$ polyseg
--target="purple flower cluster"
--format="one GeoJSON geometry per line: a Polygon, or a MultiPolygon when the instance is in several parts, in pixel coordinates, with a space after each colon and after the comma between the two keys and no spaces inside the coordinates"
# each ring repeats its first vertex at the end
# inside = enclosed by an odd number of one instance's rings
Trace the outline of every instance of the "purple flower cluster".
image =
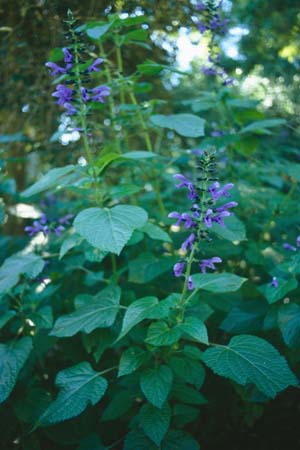
{"type": "MultiPolygon", "coordinates": [[[[201,238],[210,240],[209,236],[209,230],[214,223],[224,227],[225,225],[224,219],[233,214],[231,209],[238,205],[236,201],[230,201],[220,205],[215,204],[221,199],[230,197],[230,191],[234,186],[231,182],[221,186],[220,183],[211,177],[215,167],[214,160],[214,156],[205,151],[200,153],[201,160],[198,163],[197,167],[200,172],[194,183],[181,174],[175,174],[174,178],[180,181],[176,186],[178,188],[187,188],[188,193],[187,196],[192,203],[189,214],[186,212],[180,213],[176,211],[169,213],[168,217],[176,220],[175,225],[191,231],[190,235],[185,239],[181,246],[181,250],[185,252],[189,251],[195,253],[198,249],[198,244],[201,238]],[[209,184],[210,180],[214,182],[209,184]]],[[[200,260],[193,259],[193,261],[198,261],[201,272],[205,274],[207,269],[216,270],[215,264],[223,262],[220,257],[215,256],[211,258],[200,260]]],[[[174,265],[173,270],[175,276],[180,277],[183,273],[187,265],[187,260],[183,259],[174,265]]],[[[193,289],[192,280],[189,275],[188,280],[188,289],[193,289]]]]}
{"type": "Polygon", "coordinates": [[[74,216],[72,214],[68,214],[58,219],[53,220],[48,217],[44,212],[39,219],[33,222],[32,226],[25,226],[24,231],[31,237],[32,237],[41,232],[46,236],[52,232],[57,236],[61,236],[61,235],[67,226],[71,225],[71,220],[74,216]]]}
{"type": "MultiPolygon", "coordinates": [[[[56,103],[64,108],[68,116],[79,114],[78,105],[86,104],[89,102],[96,102],[105,103],[105,99],[110,93],[110,88],[104,84],[90,89],[84,86],[78,84],[78,80],[74,80],[74,71],[75,59],[70,49],[66,48],[63,48],[65,66],[63,67],[52,62],[48,62],[44,65],[50,69],[50,75],[53,76],[63,75],[67,76],[67,80],[65,80],[65,84],[60,83],[56,86],[56,90],[51,95],[56,98],[56,103]]],[[[93,62],[88,65],[89,66],[82,71],[80,67],[80,75],[84,77],[86,83],[90,82],[90,74],[93,72],[100,72],[100,66],[103,62],[103,58],[96,58],[93,62]]]]}
{"type": "Polygon", "coordinates": [[[270,284],[271,287],[278,288],[279,284],[279,283],[276,276],[275,275],[272,279],[271,283],[270,284]]]}

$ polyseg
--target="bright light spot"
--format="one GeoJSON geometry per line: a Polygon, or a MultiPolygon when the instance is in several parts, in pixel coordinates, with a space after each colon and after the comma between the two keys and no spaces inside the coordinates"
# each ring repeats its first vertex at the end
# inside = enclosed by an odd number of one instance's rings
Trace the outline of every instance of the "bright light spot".
{"type": "Polygon", "coordinates": [[[31,319],[27,318],[25,319],[27,320],[25,320],[29,326],[33,327],[34,325],[35,327],[35,324],[31,319]]]}
{"type": "Polygon", "coordinates": [[[146,192],[150,192],[153,191],[153,187],[150,183],[146,183],[144,187],[144,188],[146,192]]]}
{"type": "Polygon", "coordinates": [[[75,130],[71,132],[67,132],[61,135],[63,136],[60,137],[60,141],[62,145],[67,145],[71,142],[75,142],[79,140],[80,139],[80,135],[79,131],[75,130]]]}
{"type": "Polygon", "coordinates": [[[19,203],[9,208],[9,212],[13,215],[17,217],[23,218],[27,218],[36,219],[40,217],[41,213],[36,207],[22,203],[19,203]]]}
{"type": "Polygon", "coordinates": [[[236,68],[235,71],[235,72],[237,75],[241,75],[243,72],[244,71],[240,68],[236,68]]]}
{"type": "Polygon", "coordinates": [[[196,44],[192,44],[193,34],[190,34],[186,28],[180,28],[179,32],[179,36],[177,40],[177,46],[178,50],[177,55],[177,63],[181,70],[186,70],[190,69],[191,63],[195,58],[207,58],[207,48],[205,40],[201,39],[201,41],[196,44]]]}
{"type": "Polygon", "coordinates": [[[32,238],[27,246],[22,253],[25,254],[27,254],[33,252],[36,246],[41,246],[41,245],[45,246],[48,242],[49,240],[48,236],[46,236],[41,232],[37,234],[32,238]]]}
{"type": "Polygon", "coordinates": [[[171,224],[170,230],[173,232],[179,232],[180,230],[180,226],[173,224],[172,226],[171,224]]]}
{"type": "Polygon", "coordinates": [[[45,278],[42,283],[41,283],[36,287],[35,292],[37,293],[41,293],[51,281],[51,279],[49,278],[45,278]]]}
{"type": "Polygon", "coordinates": [[[87,161],[85,157],[81,156],[78,158],[78,163],[80,166],[85,167],[87,165],[87,161]]]}
{"type": "Polygon", "coordinates": [[[103,122],[105,126],[109,126],[111,124],[111,120],[109,119],[105,119],[103,122]]]}
{"type": "Polygon", "coordinates": [[[25,113],[29,112],[30,109],[30,105],[29,104],[25,104],[25,106],[24,104],[21,110],[24,114],[25,113]]]}
{"type": "Polygon", "coordinates": [[[229,34],[233,36],[239,36],[237,37],[248,35],[250,30],[244,27],[234,27],[229,29],[229,34]]]}
{"type": "Polygon", "coordinates": [[[232,45],[233,46],[228,47],[226,51],[227,55],[231,58],[236,59],[239,55],[239,54],[238,50],[236,46],[232,45]]]}

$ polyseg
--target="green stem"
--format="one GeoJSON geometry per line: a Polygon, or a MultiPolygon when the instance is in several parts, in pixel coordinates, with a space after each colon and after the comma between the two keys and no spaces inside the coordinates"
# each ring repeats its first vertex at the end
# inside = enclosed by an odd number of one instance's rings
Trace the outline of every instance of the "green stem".
{"type": "Polygon", "coordinates": [[[137,107],[136,112],[137,110],[137,115],[141,125],[143,132],[143,134],[147,150],[152,152],[153,151],[153,147],[151,141],[148,131],[147,126],[145,122],[135,95],[133,91],[131,90],[129,93],[130,98],[133,104],[137,107]]]}
{"type": "MultiPolygon", "coordinates": [[[[117,62],[118,72],[121,77],[123,77],[123,63],[122,59],[121,48],[120,46],[116,46],[116,52],[117,62]]],[[[123,87],[123,83],[121,83],[120,94],[120,99],[122,104],[126,103],[125,102],[125,95],[123,87]]]]}

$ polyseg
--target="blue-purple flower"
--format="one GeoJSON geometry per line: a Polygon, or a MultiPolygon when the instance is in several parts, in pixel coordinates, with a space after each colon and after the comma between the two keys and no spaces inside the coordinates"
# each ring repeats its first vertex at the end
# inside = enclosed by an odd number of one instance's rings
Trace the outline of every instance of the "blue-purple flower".
{"type": "Polygon", "coordinates": [[[271,284],[270,282],[270,286],[275,287],[273,288],[277,288],[279,285],[278,281],[276,276],[275,275],[272,279],[271,284]]]}
{"type": "Polygon", "coordinates": [[[200,268],[202,273],[206,273],[206,269],[209,268],[213,270],[215,270],[216,269],[215,264],[217,263],[221,263],[222,261],[223,260],[219,257],[213,257],[209,259],[203,259],[199,264],[200,268]]]}
{"type": "Polygon", "coordinates": [[[64,54],[64,62],[69,63],[73,63],[73,56],[67,48],[63,48],[62,50],[64,54]]]}
{"type": "Polygon", "coordinates": [[[173,270],[175,277],[180,277],[182,274],[186,264],[184,261],[180,261],[178,262],[174,265],[173,270]]]}
{"type": "Polygon", "coordinates": [[[89,73],[94,72],[99,72],[101,68],[97,67],[103,63],[103,59],[102,58],[98,58],[96,59],[95,59],[93,63],[89,66],[87,70],[89,73]]]}
{"type": "Polygon", "coordinates": [[[196,237],[194,233],[193,233],[182,243],[181,248],[181,249],[185,251],[186,250],[189,248],[191,250],[192,250],[194,241],[196,237]]]}
{"type": "Polygon", "coordinates": [[[110,89],[108,86],[104,85],[93,88],[92,91],[91,89],[92,95],[91,99],[94,101],[97,101],[101,103],[105,103],[105,96],[106,98],[109,94],[110,96],[110,89]]]}
{"type": "Polygon", "coordinates": [[[189,276],[187,282],[188,291],[189,290],[193,290],[194,288],[194,284],[192,278],[192,276],[189,276]]]}
{"type": "Polygon", "coordinates": [[[56,92],[55,90],[52,94],[52,96],[57,98],[57,102],[55,102],[59,105],[63,105],[66,103],[70,103],[72,100],[72,96],[74,92],[73,89],[69,88],[66,86],[62,84],[58,84],[56,87],[56,92]]]}
{"type": "Polygon", "coordinates": [[[44,65],[47,67],[51,70],[50,75],[53,76],[59,75],[61,74],[65,74],[67,72],[67,68],[64,68],[60,66],[55,63],[51,62],[48,62],[44,65]]]}

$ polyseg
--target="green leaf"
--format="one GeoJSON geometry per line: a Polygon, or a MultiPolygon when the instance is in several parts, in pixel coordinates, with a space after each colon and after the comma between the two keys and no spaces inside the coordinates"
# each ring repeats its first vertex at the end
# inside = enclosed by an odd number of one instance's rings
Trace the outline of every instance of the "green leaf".
{"type": "Polygon", "coordinates": [[[119,287],[115,286],[109,286],[93,297],[91,303],[78,308],[75,312],[58,318],[50,335],[60,337],[67,337],[75,335],[77,332],[82,331],[86,333],[89,333],[97,328],[105,328],[109,327],[114,323],[119,307],[119,303],[121,292],[119,287]]]}
{"type": "Polygon", "coordinates": [[[286,361],[273,346],[261,338],[249,335],[241,335],[232,338],[228,346],[219,346],[206,350],[203,355],[203,360],[207,366],[211,368],[216,374],[229,378],[242,385],[252,383],[263,393],[267,396],[273,398],[281,391],[289,386],[293,386],[297,385],[297,379],[291,371],[286,361]]]}
{"type": "Polygon", "coordinates": [[[58,189],[60,185],[64,185],[71,180],[70,175],[74,176],[75,166],[73,165],[69,165],[64,167],[51,169],[48,173],[41,177],[38,181],[21,193],[21,197],[30,197],[39,193],[53,188],[58,189]]]}
{"type": "Polygon", "coordinates": [[[226,218],[226,227],[222,227],[214,222],[211,229],[217,236],[218,236],[230,241],[241,241],[246,240],[246,231],[244,223],[234,215],[226,218]]]}
{"type": "Polygon", "coordinates": [[[108,32],[114,23],[114,22],[105,23],[105,22],[91,22],[87,24],[86,33],[88,37],[94,40],[98,40],[108,32]]]}
{"type": "Polygon", "coordinates": [[[278,311],[278,324],[285,342],[289,347],[300,348],[300,309],[298,305],[294,303],[290,304],[282,305],[278,311]]]}
{"type": "Polygon", "coordinates": [[[51,306],[44,306],[36,311],[30,315],[30,318],[37,328],[41,329],[48,329],[52,328],[53,324],[53,314],[51,306]]]}
{"type": "Polygon", "coordinates": [[[82,238],[82,237],[75,233],[73,233],[65,238],[61,246],[60,250],[59,259],[61,259],[73,248],[79,246],[83,239],[82,238]]]}
{"type": "Polygon", "coordinates": [[[205,370],[203,366],[199,361],[195,360],[185,357],[177,356],[170,358],[169,364],[174,374],[180,379],[185,382],[193,385],[199,389],[203,384],[205,377],[205,370]]]}
{"type": "Polygon", "coordinates": [[[148,358],[150,356],[146,352],[138,347],[130,347],[122,353],[120,360],[119,365],[118,377],[126,375],[131,373],[138,369],[148,358]]]}
{"type": "Polygon", "coordinates": [[[169,405],[165,404],[161,409],[157,408],[150,404],[144,404],[139,413],[139,419],[140,425],[146,435],[158,446],[159,446],[163,438],[167,432],[170,424],[171,415],[171,411],[169,405]]]}
{"type": "Polygon", "coordinates": [[[123,450],[158,450],[157,446],[146,436],[145,435],[141,430],[135,429],[136,430],[131,430],[127,435],[125,439],[124,446],[123,450]]]}
{"type": "Polygon", "coordinates": [[[157,75],[164,70],[170,71],[175,73],[184,74],[186,73],[184,72],[179,70],[174,67],[157,63],[153,60],[147,59],[142,64],[138,64],[137,67],[140,73],[147,75],[157,75]]]}
{"type": "Polygon", "coordinates": [[[214,273],[210,274],[197,274],[192,277],[196,289],[201,289],[211,292],[218,293],[232,292],[237,291],[246,280],[246,278],[242,278],[234,274],[224,272],[219,274],[214,273]]]}
{"type": "Polygon", "coordinates": [[[145,319],[148,318],[150,313],[151,313],[154,306],[158,305],[158,300],[156,297],[152,297],[148,296],[150,297],[145,297],[137,300],[130,304],[125,313],[123,320],[121,332],[117,340],[121,339],[136,325],[145,319]]]}
{"type": "Polygon", "coordinates": [[[268,309],[268,305],[260,300],[249,301],[245,302],[232,308],[220,326],[220,328],[224,330],[229,333],[236,334],[247,333],[252,332],[259,331],[263,328],[264,319],[268,309]]]}
{"type": "Polygon", "coordinates": [[[0,403],[4,402],[10,394],[12,390],[16,383],[19,372],[25,363],[32,349],[32,341],[30,337],[25,337],[17,341],[8,343],[7,345],[3,344],[0,344],[0,373],[1,377],[0,390],[0,403]]]}
{"type": "Polygon", "coordinates": [[[55,423],[69,419],[78,415],[85,410],[89,403],[95,405],[103,396],[107,388],[107,381],[98,372],[94,371],[88,362],[84,362],[59,372],[56,378],[56,385],[60,388],[60,392],[55,400],[46,410],[39,419],[39,423],[43,425],[55,423]]]}
{"type": "Polygon", "coordinates": [[[143,226],[147,220],[147,213],[140,207],[125,205],[119,205],[112,208],[91,208],[81,211],[76,217],[74,223],[75,230],[91,244],[101,250],[119,254],[130,238],[134,230],[143,226]]]}
{"type": "Polygon", "coordinates": [[[208,337],[207,330],[206,326],[203,321],[195,317],[190,316],[186,318],[184,322],[178,325],[179,329],[184,333],[197,341],[208,345],[208,337]]]}
{"type": "Polygon", "coordinates": [[[26,254],[17,253],[13,255],[6,259],[0,268],[0,294],[4,293],[10,289],[18,283],[20,275],[24,274],[31,278],[35,278],[43,269],[45,263],[41,257],[32,253],[26,254]]]}
{"type": "Polygon", "coordinates": [[[147,283],[152,280],[166,272],[170,271],[176,261],[175,257],[170,257],[162,256],[158,257],[153,254],[149,252],[145,252],[140,254],[137,258],[129,262],[129,281],[134,283],[141,284],[147,283]]]}
{"type": "Polygon", "coordinates": [[[102,174],[100,173],[110,164],[114,161],[118,159],[122,158],[122,155],[118,153],[108,153],[104,155],[97,159],[96,164],[98,174],[102,174]]]}
{"type": "Polygon", "coordinates": [[[141,375],[140,379],[140,383],[141,389],[148,401],[158,408],[162,408],[170,392],[172,386],[173,376],[172,372],[167,366],[163,365],[153,369],[149,368],[144,371],[141,375]]]}
{"type": "Polygon", "coordinates": [[[150,222],[147,222],[140,230],[147,234],[150,238],[156,240],[160,240],[164,242],[169,242],[171,243],[172,241],[169,235],[163,230],[158,226],[150,222]]]}
{"type": "Polygon", "coordinates": [[[291,164],[285,164],[282,168],[282,170],[297,181],[300,182],[300,165],[294,162],[291,164]]]}
{"type": "Polygon", "coordinates": [[[298,284],[296,278],[292,278],[288,279],[278,278],[278,287],[275,287],[271,285],[271,283],[266,284],[259,287],[259,291],[265,296],[269,304],[272,304],[280,300],[289,292],[297,288],[298,284]]]}
{"type": "Polygon", "coordinates": [[[161,450],[200,450],[200,446],[196,441],[190,434],[180,430],[169,431],[165,437],[162,443],[161,450]]]}
{"type": "Polygon", "coordinates": [[[172,391],[172,397],[181,402],[193,405],[202,405],[207,403],[207,401],[203,395],[200,392],[193,388],[185,384],[178,384],[176,385],[175,385],[172,391]]]}
{"type": "Polygon", "coordinates": [[[133,160],[147,159],[155,157],[158,158],[159,156],[158,154],[153,152],[147,151],[130,151],[132,152],[128,152],[121,154],[122,158],[133,160]]]}
{"type": "Polygon", "coordinates": [[[105,409],[101,417],[101,421],[109,421],[117,419],[127,412],[131,407],[134,400],[133,395],[126,390],[115,393],[111,401],[105,409]]]}
{"type": "Polygon", "coordinates": [[[158,321],[151,324],[148,329],[147,337],[145,341],[147,343],[154,346],[167,346],[171,345],[175,343],[179,340],[181,336],[181,330],[177,327],[170,328],[167,323],[162,321],[158,321]]]}
{"type": "Polygon", "coordinates": [[[241,134],[249,132],[252,132],[260,134],[270,134],[268,128],[276,127],[282,125],[284,125],[288,122],[284,119],[266,119],[268,120],[264,120],[256,121],[248,125],[240,130],[241,134]]]}
{"type": "Polygon", "coordinates": [[[10,319],[16,315],[16,311],[12,310],[10,310],[3,313],[0,318],[0,329],[4,327],[10,320],[10,319]]]}
{"type": "Polygon", "coordinates": [[[187,114],[183,113],[184,114],[162,115],[152,115],[150,118],[151,122],[155,125],[163,128],[167,128],[175,131],[182,136],[189,137],[195,137],[193,138],[204,136],[204,126],[205,120],[195,115],[191,114],[187,114]]]}

